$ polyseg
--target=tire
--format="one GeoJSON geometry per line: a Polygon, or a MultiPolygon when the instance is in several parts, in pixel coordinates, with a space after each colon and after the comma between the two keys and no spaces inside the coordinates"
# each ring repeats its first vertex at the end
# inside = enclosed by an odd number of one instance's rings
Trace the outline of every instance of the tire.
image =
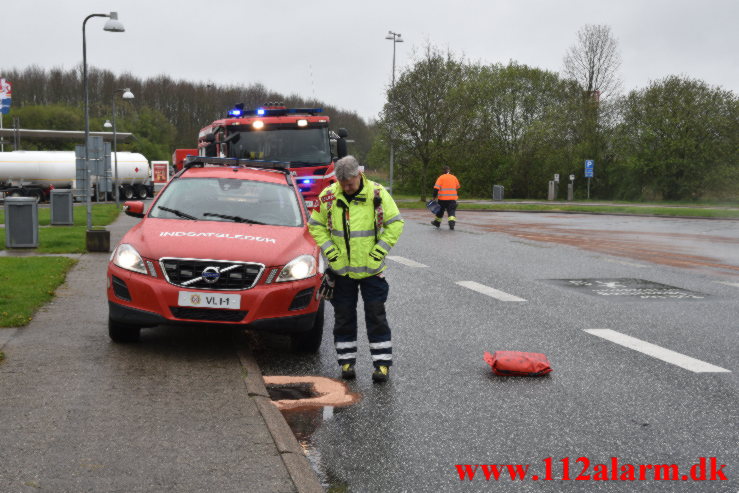
{"type": "Polygon", "coordinates": [[[118,343],[129,343],[138,342],[140,337],[140,328],[120,324],[109,319],[108,324],[110,339],[118,343]]]}
{"type": "Polygon", "coordinates": [[[35,199],[36,203],[40,203],[42,202],[44,198],[44,193],[40,190],[34,189],[28,191],[28,197],[30,197],[35,199]]]}
{"type": "Polygon", "coordinates": [[[309,330],[291,336],[292,343],[292,347],[295,352],[306,353],[316,353],[320,348],[323,334],[324,320],[324,301],[321,299],[313,324],[309,330]]]}
{"type": "Polygon", "coordinates": [[[120,198],[124,200],[132,200],[134,197],[134,188],[129,185],[122,185],[120,188],[120,198]]]}
{"type": "Polygon", "coordinates": [[[148,198],[148,192],[147,188],[143,185],[137,185],[135,189],[137,197],[141,200],[144,200],[148,198]]]}

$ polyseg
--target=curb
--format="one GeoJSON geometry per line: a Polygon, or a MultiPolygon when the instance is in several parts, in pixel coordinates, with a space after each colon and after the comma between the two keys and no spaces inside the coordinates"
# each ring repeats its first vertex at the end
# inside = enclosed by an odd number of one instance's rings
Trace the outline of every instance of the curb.
{"type": "Polygon", "coordinates": [[[5,345],[15,336],[18,331],[18,328],[0,328],[0,353],[5,345]]]}
{"type": "Polygon", "coordinates": [[[321,493],[325,491],[293,433],[289,427],[282,414],[272,402],[267,391],[263,380],[261,371],[253,357],[250,348],[242,347],[236,350],[244,372],[244,382],[249,396],[253,398],[266,425],[273,439],[290,477],[299,493],[321,493]]]}

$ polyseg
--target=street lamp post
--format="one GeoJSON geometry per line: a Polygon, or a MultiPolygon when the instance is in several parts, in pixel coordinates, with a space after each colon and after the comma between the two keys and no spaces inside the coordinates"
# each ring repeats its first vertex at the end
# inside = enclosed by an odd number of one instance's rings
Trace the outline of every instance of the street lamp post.
{"type": "MultiPolygon", "coordinates": [[[[388,31],[388,35],[384,38],[393,41],[393,53],[392,76],[392,83],[391,88],[394,88],[395,78],[395,69],[396,47],[397,43],[403,42],[403,40],[400,33],[396,33],[392,31],[388,31]]],[[[392,118],[389,131],[390,143],[390,166],[389,187],[391,194],[393,191],[394,158],[394,146],[392,128],[392,118]]]]}
{"type": "Polygon", "coordinates": [[[115,199],[116,205],[119,206],[118,179],[117,141],[116,126],[116,94],[122,93],[122,99],[128,100],[130,99],[134,99],[134,95],[128,87],[124,89],[118,89],[113,92],[112,105],[112,118],[113,140],[114,166],[114,175],[113,192],[115,199]]]}
{"type": "Polygon", "coordinates": [[[84,144],[85,152],[85,163],[87,182],[86,198],[87,204],[87,228],[88,234],[92,230],[91,207],[91,185],[89,159],[89,109],[88,86],[87,72],[86,51],[86,35],[85,30],[87,21],[94,17],[104,17],[109,18],[104,27],[104,31],[117,32],[125,32],[124,26],[118,19],[118,12],[111,12],[108,14],[90,14],[84,19],[82,28],[83,40],[83,77],[84,99],[84,120],[85,140],[84,144]]]}

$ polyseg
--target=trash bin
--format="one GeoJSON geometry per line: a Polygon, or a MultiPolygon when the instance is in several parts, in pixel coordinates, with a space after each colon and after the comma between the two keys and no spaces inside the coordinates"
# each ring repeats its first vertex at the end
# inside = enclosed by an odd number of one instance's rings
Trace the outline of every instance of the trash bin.
{"type": "Polygon", "coordinates": [[[74,225],[73,208],[73,190],[69,189],[55,189],[51,191],[50,197],[51,217],[51,225],[74,225]]]}
{"type": "Polygon", "coordinates": [[[493,200],[496,201],[502,201],[504,198],[504,187],[499,185],[494,185],[493,188],[493,200]]]}
{"type": "Polygon", "coordinates": [[[6,248],[38,248],[38,206],[36,197],[6,197],[4,206],[5,216],[5,224],[6,248]]]}

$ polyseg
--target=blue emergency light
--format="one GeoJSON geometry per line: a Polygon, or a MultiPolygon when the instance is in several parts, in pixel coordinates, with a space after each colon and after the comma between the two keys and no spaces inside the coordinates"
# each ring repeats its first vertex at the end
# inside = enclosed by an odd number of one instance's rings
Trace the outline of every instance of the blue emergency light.
{"type": "Polygon", "coordinates": [[[258,108],[257,110],[257,114],[258,116],[262,116],[266,113],[265,112],[264,108],[258,108]]]}
{"type": "Polygon", "coordinates": [[[244,107],[243,103],[239,103],[234,106],[234,108],[228,111],[228,115],[234,117],[239,117],[243,115],[244,113],[244,107]]]}
{"type": "Polygon", "coordinates": [[[306,184],[310,184],[313,182],[309,179],[305,179],[301,181],[303,182],[301,183],[306,184]]]}

